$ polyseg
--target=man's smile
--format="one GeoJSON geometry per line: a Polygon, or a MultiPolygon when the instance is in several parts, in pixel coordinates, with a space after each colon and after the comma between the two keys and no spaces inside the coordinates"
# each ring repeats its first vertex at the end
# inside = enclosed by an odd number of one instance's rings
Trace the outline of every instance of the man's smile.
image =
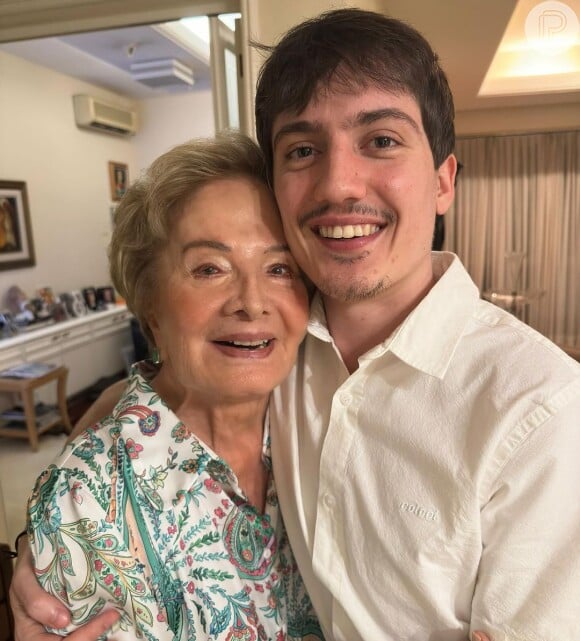
{"type": "Polygon", "coordinates": [[[380,226],[375,224],[358,224],[354,225],[344,225],[322,226],[318,227],[317,231],[319,235],[325,238],[342,239],[340,238],[366,237],[372,235],[380,230],[380,226]]]}

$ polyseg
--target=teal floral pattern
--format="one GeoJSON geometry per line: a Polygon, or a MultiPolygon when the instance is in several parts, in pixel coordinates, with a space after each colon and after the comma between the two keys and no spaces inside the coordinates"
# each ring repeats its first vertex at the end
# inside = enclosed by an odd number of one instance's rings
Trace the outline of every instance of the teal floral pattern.
{"type": "MultiPolygon", "coordinates": [[[[112,415],[90,429],[66,448],[60,458],[39,477],[29,502],[29,530],[38,578],[42,586],[68,606],[72,613],[72,626],[55,632],[67,634],[105,609],[115,608],[122,614],[118,629],[112,634],[116,641],[142,639],[149,641],[286,641],[323,639],[290,549],[278,507],[275,487],[271,481],[264,515],[249,504],[230,467],[190,433],[154,392],[148,381],[147,366],[135,369],[127,388],[112,415]]],[[[268,437],[265,433],[263,458],[270,466],[268,437]]]]}

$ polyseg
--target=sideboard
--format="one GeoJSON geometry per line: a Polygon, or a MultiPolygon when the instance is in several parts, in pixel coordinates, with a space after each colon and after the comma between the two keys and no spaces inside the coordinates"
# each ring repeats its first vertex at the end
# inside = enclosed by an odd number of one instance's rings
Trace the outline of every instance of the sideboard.
{"type": "Polygon", "coordinates": [[[11,337],[0,340],[0,371],[23,362],[43,362],[66,366],[69,370],[67,389],[67,396],[74,394],[96,382],[99,378],[113,375],[126,368],[127,361],[131,360],[132,342],[130,324],[132,315],[124,305],[116,305],[106,310],[93,312],[84,316],[56,323],[27,331],[11,337]]]}

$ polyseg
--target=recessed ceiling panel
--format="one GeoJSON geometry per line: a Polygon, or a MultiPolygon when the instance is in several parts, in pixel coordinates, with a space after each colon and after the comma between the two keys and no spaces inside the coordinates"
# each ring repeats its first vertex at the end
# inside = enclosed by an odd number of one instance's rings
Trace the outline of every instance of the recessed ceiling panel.
{"type": "Polygon", "coordinates": [[[538,0],[520,0],[517,5],[479,91],[479,96],[489,96],[565,92],[580,90],[580,0],[549,0],[538,2],[538,0]]]}

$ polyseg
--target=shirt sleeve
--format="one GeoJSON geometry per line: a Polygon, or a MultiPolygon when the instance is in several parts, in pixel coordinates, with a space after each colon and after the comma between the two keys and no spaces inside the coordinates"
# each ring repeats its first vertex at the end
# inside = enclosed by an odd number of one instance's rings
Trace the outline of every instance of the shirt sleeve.
{"type": "Polygon", "coordinates": [[[68,634],[91,619],[103,610],[113,608],[121,613],[119,628],[115,633],[116,641],[131,641],[142,636],[141,630],[166,628],[158,618],[164,619],[147,585],[143,565],[131,555],[120,530],[109,514],[106,486],[100,486],[97,478],[89,476],[90,466],[85,469],[51,466],[38,479],[29,502],[28,515],[28,526],[37,577],[42,587],[66,605],[71,612],[71,625],[65,629],[53,630],[59,634],[68,634]]]}
{"type": "Polygon", "coordinates": [[[580,639],[580,503],[578,496],[580,485],[580,398],[574,400],[539,424],[538,416],[553,409],[540,407],[519,426],[504,445],[506,455],[482,512],[481,519],[483,550],[472,606],[471,630],[485,630],[496,641],[558,641],[580,639]]]}

